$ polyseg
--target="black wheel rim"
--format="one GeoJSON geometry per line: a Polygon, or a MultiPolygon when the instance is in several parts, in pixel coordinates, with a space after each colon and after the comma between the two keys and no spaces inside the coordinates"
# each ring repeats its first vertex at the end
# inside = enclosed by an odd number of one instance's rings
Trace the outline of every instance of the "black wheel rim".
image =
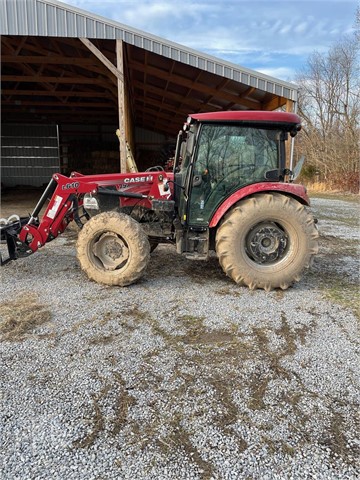
{"type": "Polygon", "coordinates": [[[248,257],[256,263],[265,265],[275,263],[281,260],[285,255],[287,251],[289,243],[288,236],[283,228],[275,222],[261,222],[250,229],[245,240],[245,247],[248,257]]]}

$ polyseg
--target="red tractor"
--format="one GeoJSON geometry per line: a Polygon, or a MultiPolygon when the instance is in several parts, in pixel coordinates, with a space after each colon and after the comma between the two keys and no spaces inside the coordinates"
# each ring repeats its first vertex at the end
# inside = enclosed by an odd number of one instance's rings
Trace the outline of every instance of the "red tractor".
{"type": "Polygon", "coordinates": [[[294,136],[300,129],[300,117],[291,113],[256,111],[191,114],[178,135],[173,171],[169,173],[160,167],[153,167],[142,173],[121,173],[84,176],[74,171],[69,177],[55,173],[31,215],[25,219],[14,216],[1,221],[1,239],[7,242],[8,256],[2,263],[31,254],[63,232],[69,223],[74,220],[80,228],[77,244],[77,256],[81,266],[89,278],[103,284],[124,286],[136,282],[144,273],[150,258],[150,252],[160,243],[175,243],[177,252],[190,259],[207,260],[210,251],[215,251],[225,273],[237,283],[252,288],[262,288],[268,291],[275,288],[285,289],[298,280],[318,249],[318,234],[313,217],[309,211],[309,199],[303,186],[292,183],[294,175],[286,166],[285,142],[289,135],[294,136]],[[44,214],[39,221],[40,209],[49,201],[44,214]]]}

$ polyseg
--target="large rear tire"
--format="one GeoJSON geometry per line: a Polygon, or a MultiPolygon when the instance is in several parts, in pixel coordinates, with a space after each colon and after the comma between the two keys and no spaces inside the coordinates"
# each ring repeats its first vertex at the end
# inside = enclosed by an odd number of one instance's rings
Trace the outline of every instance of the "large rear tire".
{"type": "Polygon", "coordinates": [[[125,286],[133,283],[143,276],[150,258],[150,247],[148,239],[138,222],[125,214],[114,212],[105,212],[92,217],[84,226],[79,234],[77,244],[77,256],[81,266],[90,279],[103,284],[125,286]]]}
{"type": "Polygon", "coordinates": [[[313,255],[318,252],[318,232],[312,216],[302,204],[293,198],[277,193],[259,194],[239,202],[231,211],[227,213],[216,234],[216,251],[221,265],[225,273],[238,284],[246,285],[251,289],[261,288],[267,291],[277,288],[286,289],[295,282],[300,280],[304,269],[309,267],[313,255]]]}

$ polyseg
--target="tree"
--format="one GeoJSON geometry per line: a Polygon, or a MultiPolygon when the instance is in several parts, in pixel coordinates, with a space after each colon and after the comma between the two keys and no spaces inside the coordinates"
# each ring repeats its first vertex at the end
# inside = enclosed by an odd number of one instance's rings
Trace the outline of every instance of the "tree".
{"type": "Polygon", "coordinates": [[[300,87],[299,102],[299,113],[304,121],[304,125],[300,140],[301,147],[307,158],[307,164],[313,171],[318,170],[328,187],[355,191],[359,191],[360,128],[360,82],[359,47],[360,43],[355,36],[345,38],[331,48],[327,54],[315,52],[310,56],[304,70],[298,74],[297,81],[300,87]]]}

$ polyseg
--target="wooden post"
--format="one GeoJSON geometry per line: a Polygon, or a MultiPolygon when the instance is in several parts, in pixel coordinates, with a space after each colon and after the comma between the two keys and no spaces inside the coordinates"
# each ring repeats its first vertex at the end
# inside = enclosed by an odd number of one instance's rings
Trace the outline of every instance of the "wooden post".
{"type": "Polygon", "coordinates": [[[119,127],[120,132],[119,137],[120,165],[120,172],[125,174],[126,170],[126,159],[127,155],[126,142],[126,127],[125,104],[125,78],[124,74],[123,53],[123,40],[116,40],[116,47],[117,69],[121,75],[117,77],[118,91],[118,105],[119,127]]]}
{"type": "MultiPolygon", "coordinates": [[[[80,41],[103,63],[110,72],[115,76],[118,88],[118,106],[119,128],[116,132],[119,140],[120,162],[120,172],[125,173],[127,170],[127,145],[126,141],[129,134],[128,128],[125,90],[124,60],[123,59],[123,44],[122,40],[116,40],[116,48],[117,68],[108,59],[91,41],[86,38],[79,38],[80,41]]],[[[132,168],[136,168],[135,163],[132,168]]]]}

